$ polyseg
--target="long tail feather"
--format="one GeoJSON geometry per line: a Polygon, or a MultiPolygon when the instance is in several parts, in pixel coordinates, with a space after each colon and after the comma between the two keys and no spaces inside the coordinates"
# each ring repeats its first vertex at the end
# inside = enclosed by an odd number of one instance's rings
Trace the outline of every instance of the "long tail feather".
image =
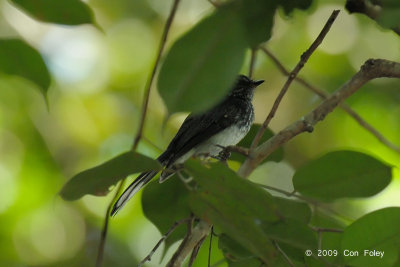
{"type": "Polygon", "coordinates": [[[145,172],[140,174],[129,186],[122,194],[114,205],[112,210],[111,212],[111,216],[117,215],[115,214],[141,189],[159,172],[157,171],[151,171],[149,172],[145,172]]]}

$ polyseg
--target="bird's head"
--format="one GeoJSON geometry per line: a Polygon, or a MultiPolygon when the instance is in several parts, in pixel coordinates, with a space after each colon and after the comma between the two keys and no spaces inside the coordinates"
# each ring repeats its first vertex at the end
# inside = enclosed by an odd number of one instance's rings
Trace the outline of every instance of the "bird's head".
{"type": "Polygon", "coordinates": [[[264,82],[264,80],[253,80],[244,75],[238,75],[238,76],[229,94],[229,96],[238,97],[247,99],[251,100],[253,96],[255,88],[264,82]]]}

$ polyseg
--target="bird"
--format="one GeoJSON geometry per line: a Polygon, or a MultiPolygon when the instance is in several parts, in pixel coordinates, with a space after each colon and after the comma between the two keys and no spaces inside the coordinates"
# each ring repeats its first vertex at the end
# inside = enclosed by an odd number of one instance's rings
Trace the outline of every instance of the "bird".
{"type": "MultiPolygon", "coordinates": [[[[217,104],[206,111],[199,113],[192,113],[187,116],[175,136],[169,144],[167,148],[156,160],[163,166],[159,180],[162,183],[176,172],[183,163],[191,157],[214,158],[224,160],[229,157],[230,153],[224,153],[224,148],[235,145],[243,139],[249,131],[254,120],[254,109],[252,103],[255,88],[264,82],[264,80],[253,80],[244,75],[238,75],[234,83],[226,97],[217,104]]],[[[114,216],[130,199],[156,176],[159,170],[153,170],[142,173],[128,186],[115,203],[111,212],[111,216],[114,216]]]]}

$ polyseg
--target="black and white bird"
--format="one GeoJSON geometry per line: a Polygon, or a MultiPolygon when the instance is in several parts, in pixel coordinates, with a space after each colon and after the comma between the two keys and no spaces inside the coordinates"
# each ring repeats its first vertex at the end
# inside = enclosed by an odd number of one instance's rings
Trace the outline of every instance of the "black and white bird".
{"type": "MultiPolygon", "coordinates": [[[[217,158],[221,157],[224,147],[236,145],[247,134],[250,129],[254,119],[254,112],[252,102],[254,93],[254,89],[265,81],[261,80],[254,81],[243,75],[239,75],[229,93],[223,100],[209,110],[199,114],[191,114],[186,118],[175,136],[170,143],[167,148],[157,159],[164,168],[160,176],[159,183],[163,182],[173,174],[176,169],[192,156],[205,156],[217,158]]],[[[111,214],[113,216],[142,188],[159,172],[157,171],[148,171],[140,174],[128,187],[119,198],[113,207],[111,214]]]]}

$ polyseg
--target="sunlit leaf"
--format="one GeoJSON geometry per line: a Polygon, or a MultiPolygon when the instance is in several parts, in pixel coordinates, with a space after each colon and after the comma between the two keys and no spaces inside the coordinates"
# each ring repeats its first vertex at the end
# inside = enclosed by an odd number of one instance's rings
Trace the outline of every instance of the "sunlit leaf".
{"type": "Polygon", "coordinates": [[[222,9],[207,17],[197,24],[190,30],[174,43],[167,55],[164,63],[160,71],[158,86],[159,91],[167,107],[170,114],[181,111],[192,111],[196,112],[204,110],[215,104],[225,96],[232,85],[243,63],[246,43],[243,37],[243,28],[240,20],[235,10],[231,9],[222,9]]]}
{"type": "Polygon", "coordinates": [[[87,194],[98,195],[103,195],[108,193],[110,186],[115,184],[120,180],[132,174],[152,170],[156,170],[161,168],[160,164],[154,160],[141,154],[131,151],[119,155],[102,164],[79,173],[70,179],[63,187],[60,194],[64,200],[75,200],[87,194]]]}
{"type": "MultiPolygon", "coordinates": [[[[176,177],[167,180],[160,184],[157,180],[149,184],[143,189],[142,198],[142,205],[145,216],[157,227],[161,234],[165,234],[177,221],[189,217],[191,213],[188,202],[188,191],[181,180],[176,177]]],[[[182,224],[166,239],[165,243],[164,254],[174,242],[183,238],[187,230],[186,224],[182,224]]]]}
{"type": "Polygon", "coordinates": [[[34,18],[41,21],[60,24],[72,25],[76,25],[90,23],[94,23],[93,13],[89,6],[83,2],[79,0],[33,0],[9,0],[14,4],[28,14],[34,18]]]}
{"type": "Polygon", "coordinates": [[[359,152],[351,151],[335,151],[327,154],[317,159],[310,161],[304,166],[298,169],[293,178],[294,189],[304,195],[325,200],[330,200],[345,197],[367,197],[372,196],[383,190],[391,182],[391,167],[368,155],[359,152]]]}
{"type": "MultiPolygon", "coordinates": [[[[253,124],[249,132],[238,144],[238,146],[249,148],[259,129],[261,125],[259,124],[253,124]]],[[[263,162],[270,161],[280,162],[283,158],[283,148],[281,147],[274,152],[263,161],[263,162]]],[[[230,160],[232,160],[240,162],[244,162],[246,158],[244,155],[237,153],[232,153],[230,160]]],[[[268,128],[260,140],[260,144],[266,141],[273,136],[274,136],[274,133],[269,129],[268,128]]]]}
{"type": "Polygon", "coordinates": [[[45,95],[50,85],[51,79],[47,68],[39,52],[21,40],[15,39],[0,39],[0,72],[10,75],[16,75],[31,81],[37,85],[41,92],[45,95]]]}
{"type": "Polygon", "coordinates": [[[198,184],[199,188],[196,192],[191,193],[189,200],[192,211],[199,217],[206,221],[212,223],[240,244],[257,256],[266,261],[275,255],[275,249],[265,232],[262,225],[267,222],[276,222],[279,218],[276,213],[276,208],[271,195],[264,190],[250,182],[237,176],[238,175],[221,163],[216,163],[206,167],[195,161],[191,161],[187,165],[188,170],[198,184]]]}
{"type": "Polygon", "coordinates": [[[364,216],[359,219],[346,228],[343,235],[342,244],[342,250],[356,251],[360,252],[358,256],[346,257],[344,259],[346,263],[352,266],[393,266],[393,264],[397,259],[399,254],[400,240],[400,207],[392,207],[375,211],[364,216]],[[372,253],[378,251],[385,252],[382,257],[376,255],[372,256],[368,253],[372,253]]]}

